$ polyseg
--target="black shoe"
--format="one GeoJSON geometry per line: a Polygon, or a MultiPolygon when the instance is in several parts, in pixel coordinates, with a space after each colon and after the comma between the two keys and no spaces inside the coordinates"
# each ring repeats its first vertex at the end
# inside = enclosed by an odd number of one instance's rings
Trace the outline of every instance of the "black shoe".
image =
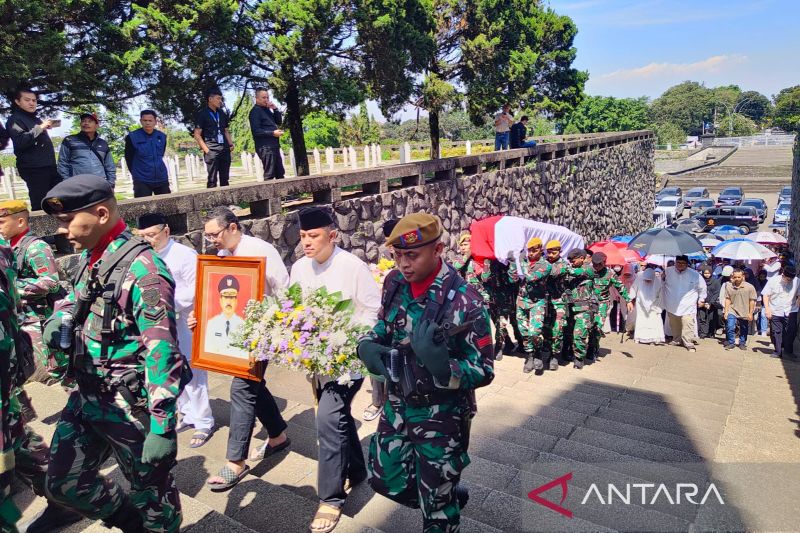
{"type": "Polygon", "coordinates": [[[523,369],[524,374],[525,373],[529,373],[533,371],[535,363],[534,364],[535,359],[532,355],[528,355],[526,358],[523,369]]]}
{"type": "Polygon", "coordinates": [[[584,365],[584,362],[580,359],[575,359],[574,364],[574,368],[578,369],[582,369],[584,365]]]}
{"type": "Polygon", "coordinates": [[[143,519],[141,514],[137,508],[136,508],[127,497],[123,501],[122,506],[110,516],[103,520],[103,524],[109,528],[114,527],[118,528],[124,533],[142,533],[144,530],[143,519]]]}
{"type": "Polygon", "coordinates": [[[724,347],[724,350],[729,351],[734,349],[735,347],[735,345],[726,343],[724,347]]]}
{"type": "Polygon", "coordinates": [[[463,509],[467,504],[469,500],[469,492],[467,488],[459,484],[455,486],[454,490],[460,509],[463,509]]]}
{"type": "Polygon", "coordinates": [[[495,344],[495,349],[494,353],[495,357],[495,361],[499,361],[502,360],[504,353],[503,355],[503,351],[505,344],[504,340],[500,342],[495,344]]]}
{"type": "Polygon", "coordinates": [[[584,361],[586,365],[591,365],[596,362],[596,360],[594,356],[587,356],[584,361]]]}
{"type": "Polygon", "coordinates": [[[772,358],[781,358],[781,355],[777,353],[773,353],[769,356],[772,358]]]}
{"type": "Polygon", "coordinates": [[[49,500],[46,509],[27,527],[27,532],[34,533],[47,533],[61,528],[70,524],[78,522],[84,518],[84,516],[72,510],[57,504],[49,500]]]}
{"type": "Polygon", "coordinates": [[[559,366],[559,362],[557,358],[556,357],[552,357],[549,362],[549,370],[554,371],[558,370],[559,366]]]}
{"type": "Polygon", "coordinates": [[[534,370],[538,371],[542,371],[544,369],[544,365],[542,359],[537,357],[533,359],[533,366],[534,370]]]}
{"type": "Polygon", "coordinates": [[[744,344],[740,344],[739,347],[740,350],[746,351],[747,349],[746,345],[744,344]]]}

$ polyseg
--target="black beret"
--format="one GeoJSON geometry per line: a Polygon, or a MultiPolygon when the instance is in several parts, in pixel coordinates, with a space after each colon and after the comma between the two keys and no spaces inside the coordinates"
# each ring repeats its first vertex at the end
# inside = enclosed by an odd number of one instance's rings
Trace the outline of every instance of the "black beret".
{"type": "Polygon", "coordinates": [[[567,254],[567,258],[568,260],[572,260],[576,259],[580,257],[585,257],[586,255],[585,250],[577,248],[572,250],[567,254]]]}
{"type": "Polygon", "coordinates": [[[159,225],[167,225],[167,220],[165,216],[161,214],[155,213],[142,215],[138,219],[137,226],[139,230],[159,225]]]}
{"type": "Polygon", "coordinates": [[[383,233],[385,238],[389,237],[400,219],[390,219],[383,223],[383,233]]]}
{"type": "Polygon", "coordinates": [[[66,179],[51,189],[46,195],[42,202],[41,207],[46,213],[53,215],[83,210],[115,197],[113,188],[105,178],[89,174],[83,174],[66,179]]]}
{"type": "Polygon", "coordinates": [[[309,207],[301,209],[298,213],[298,216],[300,225],[300,229],[306,231],[330,226],[334,224],[334,221],[331,213],[328,209],[320,207],[309,207]]]}
{"type": "Polygon", "coordinates": [[[592,263],[594,264],[598,264],[607,260],[607,255],[603,252],[595,252],[592,256],[592,263]]]}
{"type": "Polygon", "coordinates": [[[218,291],[221,293],[226,290],[235,290],[238,292],[240,288],[239,283],[237,278],[231,275],[225,275],[220,281],[218,285],[218,291]]]}

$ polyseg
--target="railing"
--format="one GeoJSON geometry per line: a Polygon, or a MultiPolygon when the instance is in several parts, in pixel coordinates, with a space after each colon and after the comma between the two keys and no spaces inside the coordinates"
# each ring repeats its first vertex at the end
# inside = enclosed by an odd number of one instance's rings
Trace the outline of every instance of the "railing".
{"type": "Polygon", "coordinates": [[[789,146],[793,145],[795,136],[792,134],[760,134],[760,135],[736,137],[715,137],[713,141],[713,146],[721,146],[730,145],[739,147],[754,146],[789,146]]]}
{"type": "MultiPolygon", "coordinates": [[[[219,206],[237,206],[242,209],[248,209],[251,217],[262,218],[281,213],[285,202],[295,202],[302,198],[315,203],[334,203],[359,194],[380,194],[394,189],[424,185],[428,180],[439,181],[482,173],[486,170],[497,170],[561,158],[624,144],[655,140],[653,132],[648,130],[589,135],[563,142],[544,143],[534,147],[392,165],[334,174],[291,178],[233,185],[227,187],[120,201],[121,214],[126,221],[134,221],[143,214],[156,212],[166,216],[174,233],[179,234],[202,228],[202,213],[219,206]]],[[[30,216],[34,233],[41,236],[54,234],[57,228],[55,220],[38,210],[30,216]]]]}

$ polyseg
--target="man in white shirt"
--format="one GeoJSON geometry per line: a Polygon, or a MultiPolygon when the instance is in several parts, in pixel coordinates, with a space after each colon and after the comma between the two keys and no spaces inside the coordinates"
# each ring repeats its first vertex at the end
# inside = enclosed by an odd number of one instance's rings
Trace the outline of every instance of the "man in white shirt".
{"type": "Polygon", "coordinates": [[[506,151],[509,147],[510,133],[510,128],[514,123],[514,119],[510,112],[510,104],[504,104],[501,112],[496,114],[494,122],[496,135],[495,140],[495,151],[502,149],[506,151]]]}
{"type": "Polygon", "coordinates": [[[664,305],[673,337],[672,345],[683,345],[689,352],[697,352],[694,346],[696,342],[695,325],[698,306],[704,305],[707,293],[706,284],[699,272],[688,268],[688,257],[684,255],[676,256],[675,265],[666,268],[664,273],[663,286],[664,305]]]}
{"type": "MultiPolygon", "coordinates": [[[[265,380],[257,381],[234,377],[231,384],[230,397],[231,410],[230,417],[230,429],[226,457],[228,462],[217,475],[207,480],[210,490],[217,492],[228,490],[237,484],[251,469],[246,464],[256,416],[267,430],[269,438],[249,459],[260,460],[287,448],[290,443],[285,431],[287,426],[274,399],[268,389],[265,380]]],[[[287,287],[289,278],[287,270],[278,251],[270,244],[255,237],[244,235],[236,215],[229,208],[219,207],[212,210],[204,219],[204,237],[218,252],[220,257],[266,257],[266,276],[265,295],[271,295],[275,289],[287,287]]]]}
{"type": "MultiPolygon", "coordinates": [[[[345,485],[354,486],[367,478],[367,472],[355,422],[351,413],[351,402],[365,380],[360,375],[351,375],[349,384],[339,384],[334,377],[315,376],[313,381],[317,402],[317,427],[319,447],[318,462],[318,482],[319,508],[310,527],[311,531],[329,531],[338,523],[346,497],[345,485]]],[[[312,291],[323,286],[330,292],[341,292],[343,297],[354,302],[353,322],[370,328],[375,325],[381,301],[380,291],[367,265],[354,255],[336,246],[337,232],[332,215],[328,209],[317,207],[302,209],[299,214],[300,235],[304,256],[296,261],[291,270],[291,282],[300,284],[304,291],[312,291]]]]}
{"type": "Polygon", "coordinates": [[[785,347],[791,353],[794,340],[793,332],[794,328],[789,327],[790,316],[795,312],[795,320],[798,307],[798,282],[795,267],[790,264],[782,269],[781,275],[770,278],[762,291],[764,310],[770,324],[771,336],[774,347],[774,352],[771,357],[776,358],[781,358],[785,347]]]}
{"type": "MultiPolygon", "coordinates": [[[[177,242],[170,238],[170,229],[164,216],[159,214],[148,214],[138,218],[138,235],[148,241],[166,264],[173,276],[175,283],[175,308],[177,316],[177,337],[179,349],[191,365],[193,341],[192,332],[186,323],[194,307],[195,302],[197,251],[177,242]]],[[[192,367],[193,378],[185,387],[177,402],[178,409],[182,416],[178,429],[194,427],[196,431],[192,436],[190,447],[195,448],[203,446],[213,433],[215,423],[209,400],[207,371],[192,367]]]]}
{"type": "Polygon", "coordinates": [[[246,350],[230,345],[232,337],[239,328],[244,325],[244,319],[236,313],[240,287],[238,279],[231,275],[226,275],[220,281],[217,288],[219,295],[221,312],[207,321],[204,349],[208,352],[246,359],[250,356],[246,350]]]}

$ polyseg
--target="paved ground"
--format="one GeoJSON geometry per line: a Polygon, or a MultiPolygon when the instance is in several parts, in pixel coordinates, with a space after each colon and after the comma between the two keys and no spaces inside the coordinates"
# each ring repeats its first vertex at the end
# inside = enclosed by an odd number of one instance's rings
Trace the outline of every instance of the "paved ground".
{"type": "MultiPolygon", "coordinates": [[[[613,335],[603,341],[605,358],[580,372],[568,366],[541,376],[521,373],[522,359],[508,356],[497,364],[497,377],[492,385],[481,390],[470,451],[472,462],[463,476],[471,491],[471,501],[464,513],[464,531],[715,531],[794,531],[799,519],[795,497],[800,489],[800,448],[797,405],[800,398],[800,364],[767,357],[767,339],[758,337],[747,351],[724,352],[716,341],[704,340],[695,355],[674,347],[640,346],[613,335]],[[580,504],[592,483],[600,484],[604,499],[609,481],[619,487],[644,480],[657,484],[716,482],[726,506],[671,506],[664,500],[643,506],[635,496],[631,505],[603,505],[595,499],[580,504]],[[569,495],[563,504],[575,514],[569,519],[527,498],[530,490],[570,472],[569,495]]],[[[313,407],[309,385],[301,375],[271,367],[267,379],[288,424],[293,444],[289,452],[258,464],[244,482],[228,493],[215,494],[203,487],[207,477],[222,467],[228,428],[228,377],[212,374],[211,393],[219,430],[203,449],[188,449],[189,433],[180,434],[179,463],[176,473],[187,515],[184,526],[193,531],[304,531],[315,509],[316,449],[313,407]]],[[[352,492],[338,531],[419,531],[421,523],[419,514],[373,494],[364,484],[352,492]]],[[[65,398],[58,389],[33,385],[31,389],[41,418],[33,425],[47,435],[65,398]]],[[[30,501],[30,492],[17,495],[29,517],[44,505],[41,499],[30,501]]],[[[366,385],[354,400],[354,412],[359,415],[370,400],[366,385]]],[[[377,422],[361,423],[359,433],[365,446],[377,422]]],[[[542,495],[546,500],[560,502],[558,487],[542,495]]],[[[68,531],[102,531],[86,522],[68,531]]]]}

